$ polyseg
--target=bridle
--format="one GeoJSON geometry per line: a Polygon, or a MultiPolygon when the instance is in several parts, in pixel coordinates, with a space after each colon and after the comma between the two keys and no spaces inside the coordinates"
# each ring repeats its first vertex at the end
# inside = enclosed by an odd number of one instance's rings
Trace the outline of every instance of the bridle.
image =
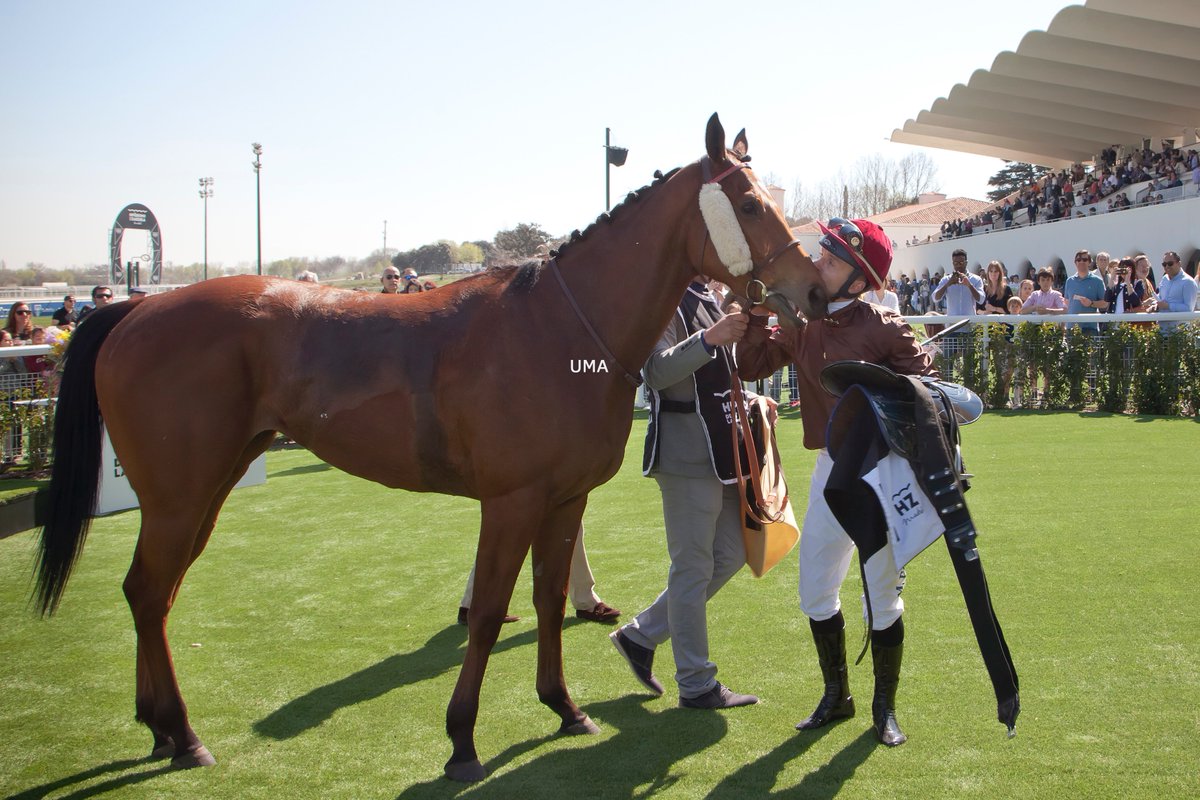
{"type": "MultiPolygon", "coordinates": [[[[634,373],[621,364],[608,348],[585,315],[565,282],[555,257],[550,257],[548,265],[578,319],[606,359],[622,374],[627,383],[636,388],[644,383],[639,373],[634,373]]],[[[791,304],[782,293],[771,291],[759,278],[754,278],[747,284],[747,299],[754,305],[765,304],[769,299],[778,297],[786,309],[791,309],[791,304]]],[[[719,185],[722,180],[747,167],[745,162],[737,161],[713,178],[711,160],[706,156],[700,161],[705,184],[719,185]]],[[[755,264],[751,258],[749,273],[753,274],[768,267],[790,249],[801,245],[799,240],[794,238],[770,254],[764,261],[755,264]]],[[[704,240],[701,247],[700,262],[702,266],[710,235],[709,226],[706,220],[704,240]]],[[[720,195],[728,207],[728,214],[735,215],[727,197],[721,191],[720,195]]],[[[738,229],[742,237],[742,243],[749,249],[739,223],[738,229]]]]}
{"type": "MultiPolygon", "coordinates": [[[[785,304],[785,308],[791,308],[790,303],[783,294],[769,289],[761,279],[753,278],[747,285],[747,298],[752,305],[763,305],[771,298],[776,296],[785,304]]],[[[722,180],[748,167],[746,162],[738,160],[714,177],[712,160],[707,155],[700,159],[704,185],[720,185],[722,180]]],[[[779,258],[792,248],[801,246],[801,242],[794,238],[769,254],[765,260],[755,263],[751,257],[750,275],[755,275],[768,268],[779,258]]],[[[709,224],[706,219],[699,261],[701,270],[711,234],[709,224]]],[[[729,199],[722,194],[727,204],[729,199]]],[[[732,212],[732,204],[729,204],[729,211],[732,212]]],[[[730,270],[730,264],[725,264],[726,268],[730,270]]]]}

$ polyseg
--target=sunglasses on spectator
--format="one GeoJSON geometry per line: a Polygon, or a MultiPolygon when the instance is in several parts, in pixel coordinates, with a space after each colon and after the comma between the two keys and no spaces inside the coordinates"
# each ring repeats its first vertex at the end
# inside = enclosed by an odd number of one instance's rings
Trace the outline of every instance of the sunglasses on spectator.
{"type": "Polygon", "coordinates": [[[1179,262],[1171,261],[1165,261],[1161,263],[1163,267],[1167,267],[1172,266],[1177,264],[1179,262]]]}
{"type": "Polygon", "coordinates": [[[27,309],[21,309],[14,312],[15,314],[20,315],[31,315],[31,311],[27,309]]]}
{"type": "Polygon", "coordinates": [[[389,275],[385,275],[385,279],[392,280],[396,280],[400,279],[401,276],[397,274],[387,274],[389,275]]]}
{"type": "Polygon", "coordinates": [[[114,296],[110,293],[103,293],[96,295],[97,299],[110,299],[114,296]]]}
{"type": "Polygon", "coordinates": [[[1092,259],[1089,258],[1091,257],[1079,256],[1075,258],[1076,263],[1077,262],[1088,262],[1092,259]]]}

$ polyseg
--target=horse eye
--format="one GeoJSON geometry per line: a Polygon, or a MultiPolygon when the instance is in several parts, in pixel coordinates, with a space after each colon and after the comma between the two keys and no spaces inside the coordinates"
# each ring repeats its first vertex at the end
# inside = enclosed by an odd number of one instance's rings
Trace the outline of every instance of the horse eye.
{"type": "Polygon", "coordinates": [[[743,201],[741,208],[745,214],[752,215],[758,213],[759,209],[759,204],[755,198],[748,198],[743,201]]]}

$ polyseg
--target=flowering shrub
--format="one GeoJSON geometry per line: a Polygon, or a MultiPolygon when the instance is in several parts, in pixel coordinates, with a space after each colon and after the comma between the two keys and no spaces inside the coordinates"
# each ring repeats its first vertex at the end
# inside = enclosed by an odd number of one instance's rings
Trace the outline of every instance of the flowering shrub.
{"type": "Polygon", "coordinates": [[[57,365],[61,365],[63,357],[70,339],[71,331],[51,326],[46,329],[46,342],[51,348],[50,352],[45,356],[47,360],[57,365]]]}

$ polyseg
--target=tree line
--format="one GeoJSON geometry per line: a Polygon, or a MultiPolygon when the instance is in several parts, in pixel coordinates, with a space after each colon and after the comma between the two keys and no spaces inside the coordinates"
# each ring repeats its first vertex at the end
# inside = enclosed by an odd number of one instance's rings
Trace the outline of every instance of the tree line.
{"type": "Polygon", "coordinates": [[[865,218],[914,203],[921,194],[939,190],[936,164],[925,153],[913,153],[897,160],[874,154],[860,158],[848,171],[840,170],[831,178],[811,186],[798,179],[793,184],[785,212],[791,225],[800,225],[815,220],[825,221],[833,217],[865,218]]]}
{"type": "MultiPolygon", "coordinates": [[[[847,171],[839,171],[834,177],[812,186],[796,179],[786,203],[785,214],[793,226],[837,216],[852,218],[868,217],[915,202],[920,194],[939,190],[936,165],[925,153],[914,153],[896,161],[877,154],[862,158],[847,171]]],[[[338,255],[325,258],[287,257],[264,264],[265,274],[293,278],[305,271],[315,272],[322,281],[359,274],[376,275],[389,263],[401,269],[412,268],[420,274],[447,272],[453,264],[482,264],[484,268],[531,259],[566,238],[551,235],[536,223],[522,223],[510,229],[498,231],[491,240],[463,241],[438,240],[403,252],[376,250],[363,258],[349,259],[338,255]]],[[[10,269],[0,260],[0,285],[36,286],[48,282],[63,282],[74,286],[106,282],[109,268],[103,264],[56,270],[39,263],[28,263],[24,268],[10,269]]],[[[989,198],[995,200],[1027,184],[1045,171],[1041,167],[1010,161],[989,180],[989,198]]],[[[169,262],[163,266],[162,283],[185,284],[203,280],[203,264],[176,265],[169,262]]],[[[210,266],[210,275],[232,272],[254,272],[254,266],[244,262],[232,271],[210,266]]],[[[774,175],[766,175],[767,183],[780,183],[774,175]]]]}

